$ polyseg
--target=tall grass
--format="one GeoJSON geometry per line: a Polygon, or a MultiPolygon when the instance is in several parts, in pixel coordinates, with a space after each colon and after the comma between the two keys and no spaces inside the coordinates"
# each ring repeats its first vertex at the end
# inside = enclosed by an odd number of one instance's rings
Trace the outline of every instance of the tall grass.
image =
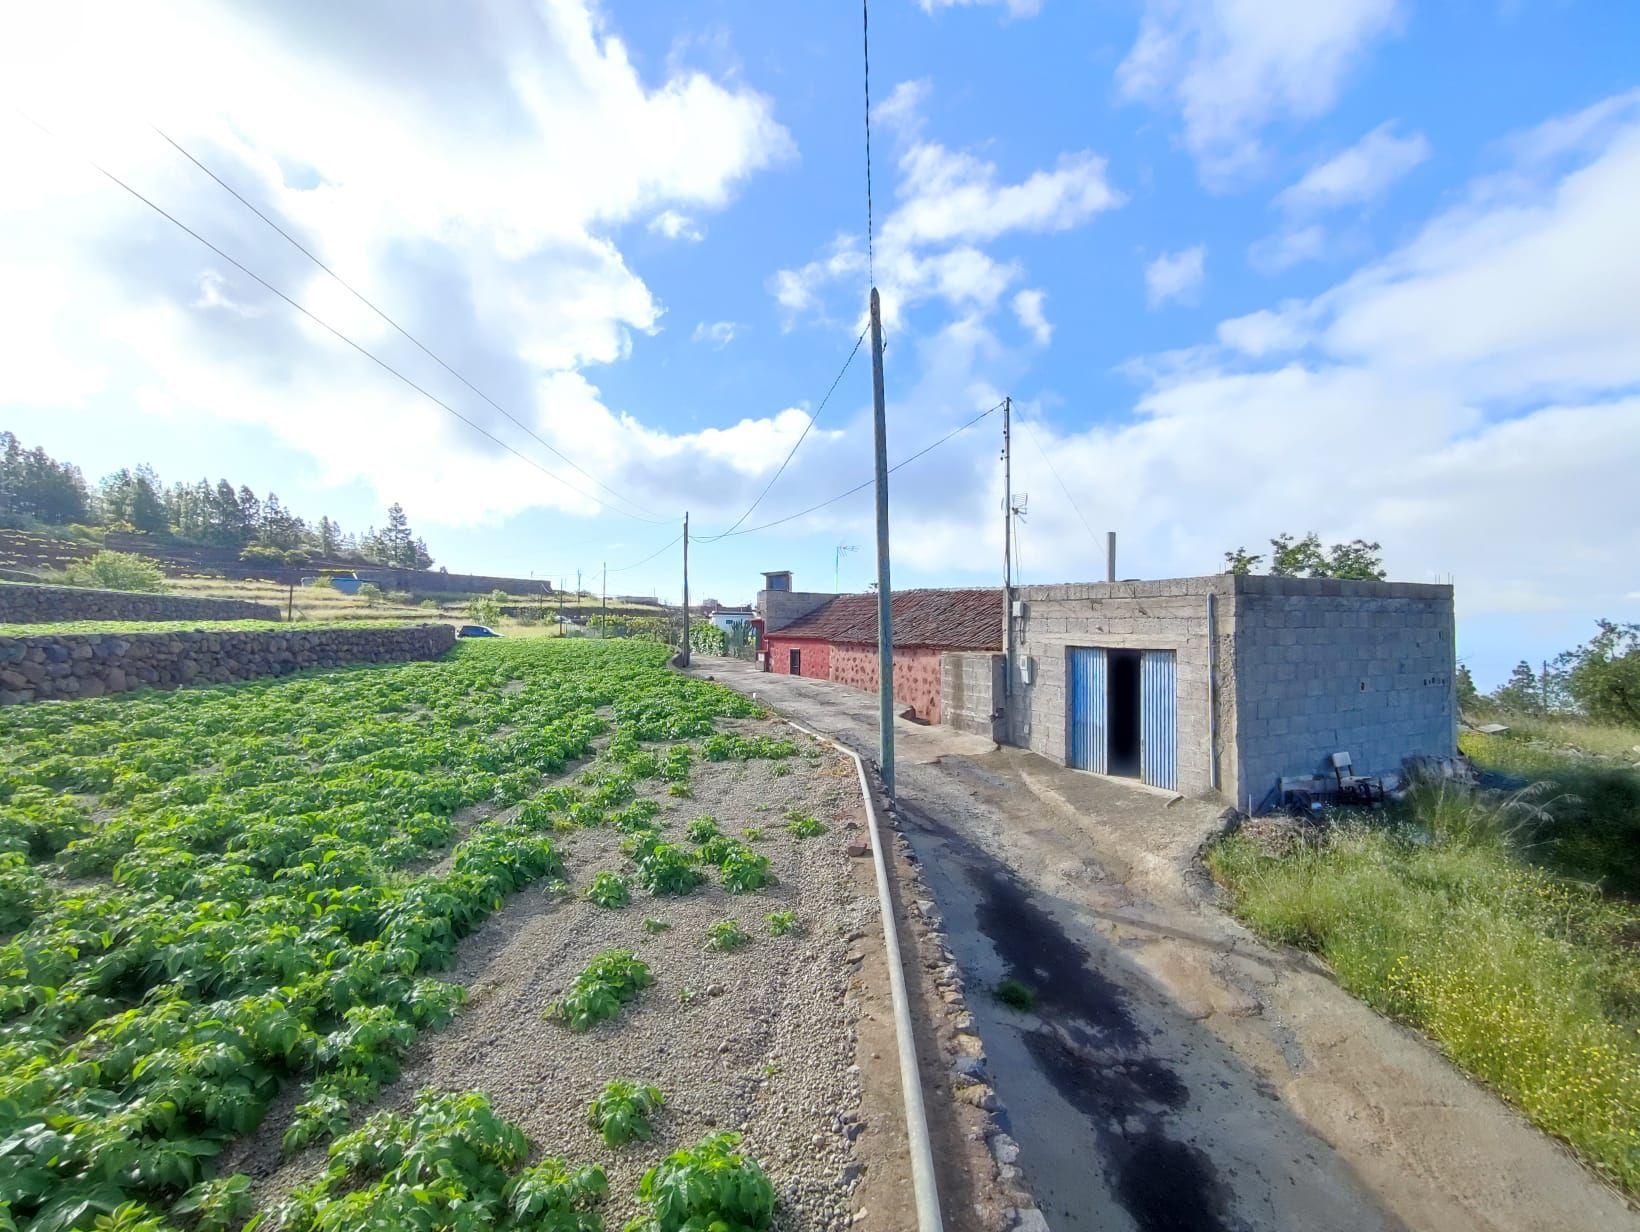
{"type": "MultiPolygon", "coordinates": [[[[1524,781],[1541,782],[1552,801],[1533,827],[1529,858],[1561,872],[1600,884],[1605,889],[1640,901],[1640,770],[1586,756],[1512,733],[1500,737],[1465,731],[1460,746],[1481,768],[1524,781]]],[[[1626,738],[1640,744],[1640,732],[1629,731],[1626,738]]]]}
{"type": "Polygon", "coordinates": [[[1319,952],[1330,963],[1343,986],[1376,1008],[1426,1032],[1456,1063],[1496,1089],[1543,1129],[1562,1137],[1588,1161],[1636,1195],[1640,1187],[1640,910],[1516,859],[1510,848],[1541,823],[1539,792],[1495,801],[1432,790],[1415,797],[1405,816],[1391,827],[1343,826],[1317,843],[1272,856],[1245,837],[1232,837],[1210,851],[1208,865],[1232,896],[1237,914],[1266,936],[1319,952]]]}

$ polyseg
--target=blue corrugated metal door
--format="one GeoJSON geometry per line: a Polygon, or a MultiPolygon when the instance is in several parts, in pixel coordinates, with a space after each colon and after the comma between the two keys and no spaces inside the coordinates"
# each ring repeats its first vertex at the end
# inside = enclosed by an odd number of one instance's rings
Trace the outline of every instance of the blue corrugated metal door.
{"type": "Polygon", "coordinates": [[[1067,648],[1067,673],[1069,686],[1068,743],[1068,764],[1075,768],[1105,773],[1107,765],[1106,705],[1107,701],[1105,652],[1101,649],[1083,648],[1067,648]]]}
{"type": "Polygon", "coordinates": [[[1141,662],[1140,716],[1141,726],[1141,778],[1144,783],[1168,790],[1177,790],[1176,662],[1174,651],[1144,651],[1141,662]]]}

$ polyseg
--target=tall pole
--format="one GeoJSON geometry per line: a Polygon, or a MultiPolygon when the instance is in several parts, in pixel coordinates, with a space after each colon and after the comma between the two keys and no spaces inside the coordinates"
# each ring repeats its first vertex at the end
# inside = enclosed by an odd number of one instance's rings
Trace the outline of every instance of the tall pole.
{"type": "Polygon", "coordinates": [[[1011,477],[1011,398],[1005,397],[1003,405],[1003,430],[1004,498],[1003,506],[1004,520],[1004,642],[1005,696],[1013,691],[1014,643],[1014,628],[1012,616],[1012,547],[1013,519],[1011,477]]]}
{"type": "Polygon", "coordinates": [[[683,521],[683,587],[682,591],[683,621],[682,627],[683,631],[681,651],[680,650],[681,665],[686,668],[690,665],[689,577],[688,572],[689,538],[689,516],[686,510],[683,521]]]}
{"type": "Polygon", "coordinates": [[[880,767],[886,794],[893,799],[895,786],[892,612],[892,593],[890,576],[886,431],[886,421],[879,294],[874,286],[870,295],[870,327],[872,347],[873,373],[878,599],[880,767]]]}
{"type": "Polygon", "coordinates": [[[607,618],[607,562],[602,562],[601,611],[600,636],[607,636],[608,623],[607,618]]]}
{"type": "Polygon", "coordinates": [[[1113,584],[1116,580],[1116,531],[1107,531],[1107,582],[1113,584]]]}

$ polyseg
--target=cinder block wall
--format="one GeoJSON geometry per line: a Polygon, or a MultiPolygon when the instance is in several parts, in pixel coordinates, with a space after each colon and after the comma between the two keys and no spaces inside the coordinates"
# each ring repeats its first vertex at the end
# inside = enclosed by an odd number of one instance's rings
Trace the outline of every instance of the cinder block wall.
{"type": "Polygon", "coordinates": [[[1258,805],[1285,775],[1331,773],[1330,754],[1348,751],[1359,774],[1400,768],[1402,758],[1414,754],[1452,755],[1456,750],[1455,648],[1453,592],[1451,586],[1246,576],[1237,578],[1234,672],[1239,682],[1239,803],[1258,805]]]}
{"type": "Polygon", "coordinates": [[[1208,634],[1208,600],[1213,596],[1220,654],[1217,688],[1212,690],[1218,721],[1218,785],[1227,796],[1235,792],[1236,684],[1224,653],[1235,638],[1234,581],[1228,574],[1208,577],[1154,581],[1021,587],[1015,597],[1025,602],[1025,615],[1016,621],[1016,655],[1031,658],[1035,677],[1029,686],[1016,679],[1009,719],[1009,740],[1060,764],[1066,763],[1069,696],[1065,678],[1068,647],[1172,650],[1176,653],[1179,791],[1190,796],[1214,790],[1215,780],[1209,712],[1211,644],[1208,634]]]}
{"type": "Polygon", "coordinates": [[[944,652],[941,656],[941,721],[955,729],[1002,742],[1006,735],[1006,719],[997,717],[1002,710],[1005,668],[1003,655],[984,652],[944,652]]]}
{"type": "Polygon", "coordinates": [[[764,591],[758,592],[757,611],[764,618],[766,631],[771,633],[813,613],[838,596],[829,592],[764,591]]]}

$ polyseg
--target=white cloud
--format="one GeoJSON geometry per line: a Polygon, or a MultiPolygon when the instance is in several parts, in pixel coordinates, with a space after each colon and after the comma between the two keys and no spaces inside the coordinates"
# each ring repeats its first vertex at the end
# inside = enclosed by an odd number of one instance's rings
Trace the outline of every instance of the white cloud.
{"type": "Polygon", "coordinates": [[[712,323],[700,322],[694,329],[691,340],[696,343],[707,342],[712,344],[714,349],[721,349],[734,339],[738,328],[733,321],[718,321],[712,323]]]}
{"type": "Polygon", "coordinates": [[[939,10],[959,7],[1000,6],[1005,7],[1010,17],[1029,17],[1037,15],[1041,9],[1043,0],[916,0],[924,12],[931,15],[939,10]]]}
{"type": "Polygon", "coordinates": [[[1039,346],[1046,346],[1052,340],[1053,326],[1046,318],[1044,311],[1045,292],[1035,289],[1017,292],[1012,302],[1015,315],[1021,327],[1028,331],[1039,346]]]}
{"type": "Polygon", "coordinates": [[[1321,224],[1313,223],[1305,226],[1289,227],[1256,241],[1249,246],[1248,257],[1250,264],[1261,273],[1272,276],[1302,262],[1319,258],[1325,252],[1327,244],[1327,230],[1321,224]]]}
{"type": "Polygon", "coordinates": [[[674,210],[667,209],[654,216],[648,224],[648,230],[652,233],[671,239],[698,242],[704,238],[704,230],[691,218],[674,210]]]}
{"type": "Polygon", "coordinates": [[[1430,154],[1430,145],[1420,132],[1403,137],[1395,135],[1393,123],[1385,123],[1372,130],[1354,145],[1313,168],[1278,197],[1278,202],[1286,209],[1298,212],[1317,211],[1370,202],[1378,197],[1392,184],[1426,160],[1430,154]]]}
{"type": "Polygon", "coordinates": [[[907,136],[914,136],[921,128],[924,117],[923,108],[931,92],[932,86],[928,78],[906,80],[897,84],[886,99],[873,106],[871,114],[874,123],[907,136]]]}
{"type": "Polygon", "coordinates": [[[1268,355],[1292,352],[1302,348],[1311,336],[1307,326],[1292,312],[1261,310],[1242,317],[1225,320],[1217,328],[1217,339],[1225,346],[1253,358],[1261,358],[1268,355]]]}
{"type": "MultiPolygon", "coordinates": [[[[1260,550],[1272,534],[1315,530],[1328,542],[1360,537],[1380,541],[1392,579],[1455,580],[1467,654],[1485,629],[1499,661],[1566,644],[1558,630],[1633,609],[1640,526],[1640,320],[1630,303],[1640,270],[1627,204],[1640,198],[1640,99],[1621,109],[1603,103],[1506,142],[1512,163],[1435,216],[1403,247],[1322,293],[1222,321],[1214,341],[1131,365],[1144,386],[1130,412],[1059,427],[1026,401],[1015,407],[1035,445],[1014,450],[1014,485],[1034,497],[1024,535],[1025,577],[1034,583],[1100,576],[1102,543],[1088,533],[1041,457],[1050,456],[1095,529],[1116,528],[1122,536],[1125,576],[1166,577],[1216,571],[1237,544],[1260,550]]],[[[975,431],[942,448],[939,466],[898,473],[896,541],[919,567],[953,579],[986,576],[975,560],[1001,548],[995,515],[1001,487],[991,434],[975,431]]],[[[995,366],[994,354],[975,343],[976,371],[995,366]]]]}
{"type": "MultiPolygon", "coordinates": [[[[366,479],[382,497],[412,501],[423,520],[472,523],[543,505],[585,515],[597,505],[489,444],[86,169],[77,152],[93,155],[327,321],[414,373],[426,360],[140,123],[151,118],[543,436],[615,486],[656,495],[699,482],[709,504],[744,500],[758,460],[792,439],[787,416],[748,420],[731,451],[708,433],[664,434],[608,410],[580,370],[629,355],[634,338],[654,331],[664,309],[607,234],[633,220],[684,240],[699,232],[698,216],[726,206],[743,180],[793,152],[767,98],[741,83],[677,67],[655,81],[639,74],[607,18],[584,0],[547,0],[530,8],[449,8],[407,25],[386,2],[326,9],[320,38],[310,10],[242,12],[197,2],[144,13],[68,3],[18,11],[0,48],[0,73],[63,137],[53,141],[16,116],[0,118],[0,162],[21,190],[0,196],[0,258],[13,291],[34,303],[27,351],[10,363],[0,406],[37,414],[138,405],[183,424],[227,417],[254,424],[313,456],[335,480],[366,479]]],[[[467,398],[463,412],[524,451],[564,469],[513,425],[467,398]]]]}
{"type": "Polygon", "coordinates": [[[1118,81],[1125,95],[1179,111],[1184,125],[1184,138],[1207,183],[1222,187],[1256,166],[1262,159],[1260,133],[1276,120],[1307,120],[1331,110],[1346,77],[1372,44],[1398,28],[1400,0],[1328,0],[1324,3],[1250,3],[1246,0],[1148,0],[1137,41],[1118,70],[1118,81]]]}
{"type": "Polygon", "coordinates": [[[1191,305],[1198,301],[1200,289],[1205,279],[1205,245],[1197,245],[1176,253],[1161,254],[1146,266],[1145,275],[1148,304],[1154,308],[1170,301],[1191,305]]]}
{"type": "MultiPolygon", "coordinates": [[[[897,327],[907,309],[928,299],[940,299],[960,313],[991,312],[1022,273],[1020,265],[995,259],[978,246],[1013,233],[1056,233],[1079,227],[1099,213],[1119,206],[1124,198],[1108,183],[1105,159],[1087,151],[1061,155],[1052,169],[1038,169],[1017,183],[1003,183],[996,164],[922,137],[922,107],[928,96],[926,81],[898,85],[886,104],[903,148],[897,160],[896,207],[882,220],[876,238],[876,271],[886,324],[897,327]]],[[[795,269],[781,269],[769,281],[770,290],[789,315],[819,311],[826,287],[863,278],[869,264],[863,241],[841,235],[824,256],[795,269]]]]}

